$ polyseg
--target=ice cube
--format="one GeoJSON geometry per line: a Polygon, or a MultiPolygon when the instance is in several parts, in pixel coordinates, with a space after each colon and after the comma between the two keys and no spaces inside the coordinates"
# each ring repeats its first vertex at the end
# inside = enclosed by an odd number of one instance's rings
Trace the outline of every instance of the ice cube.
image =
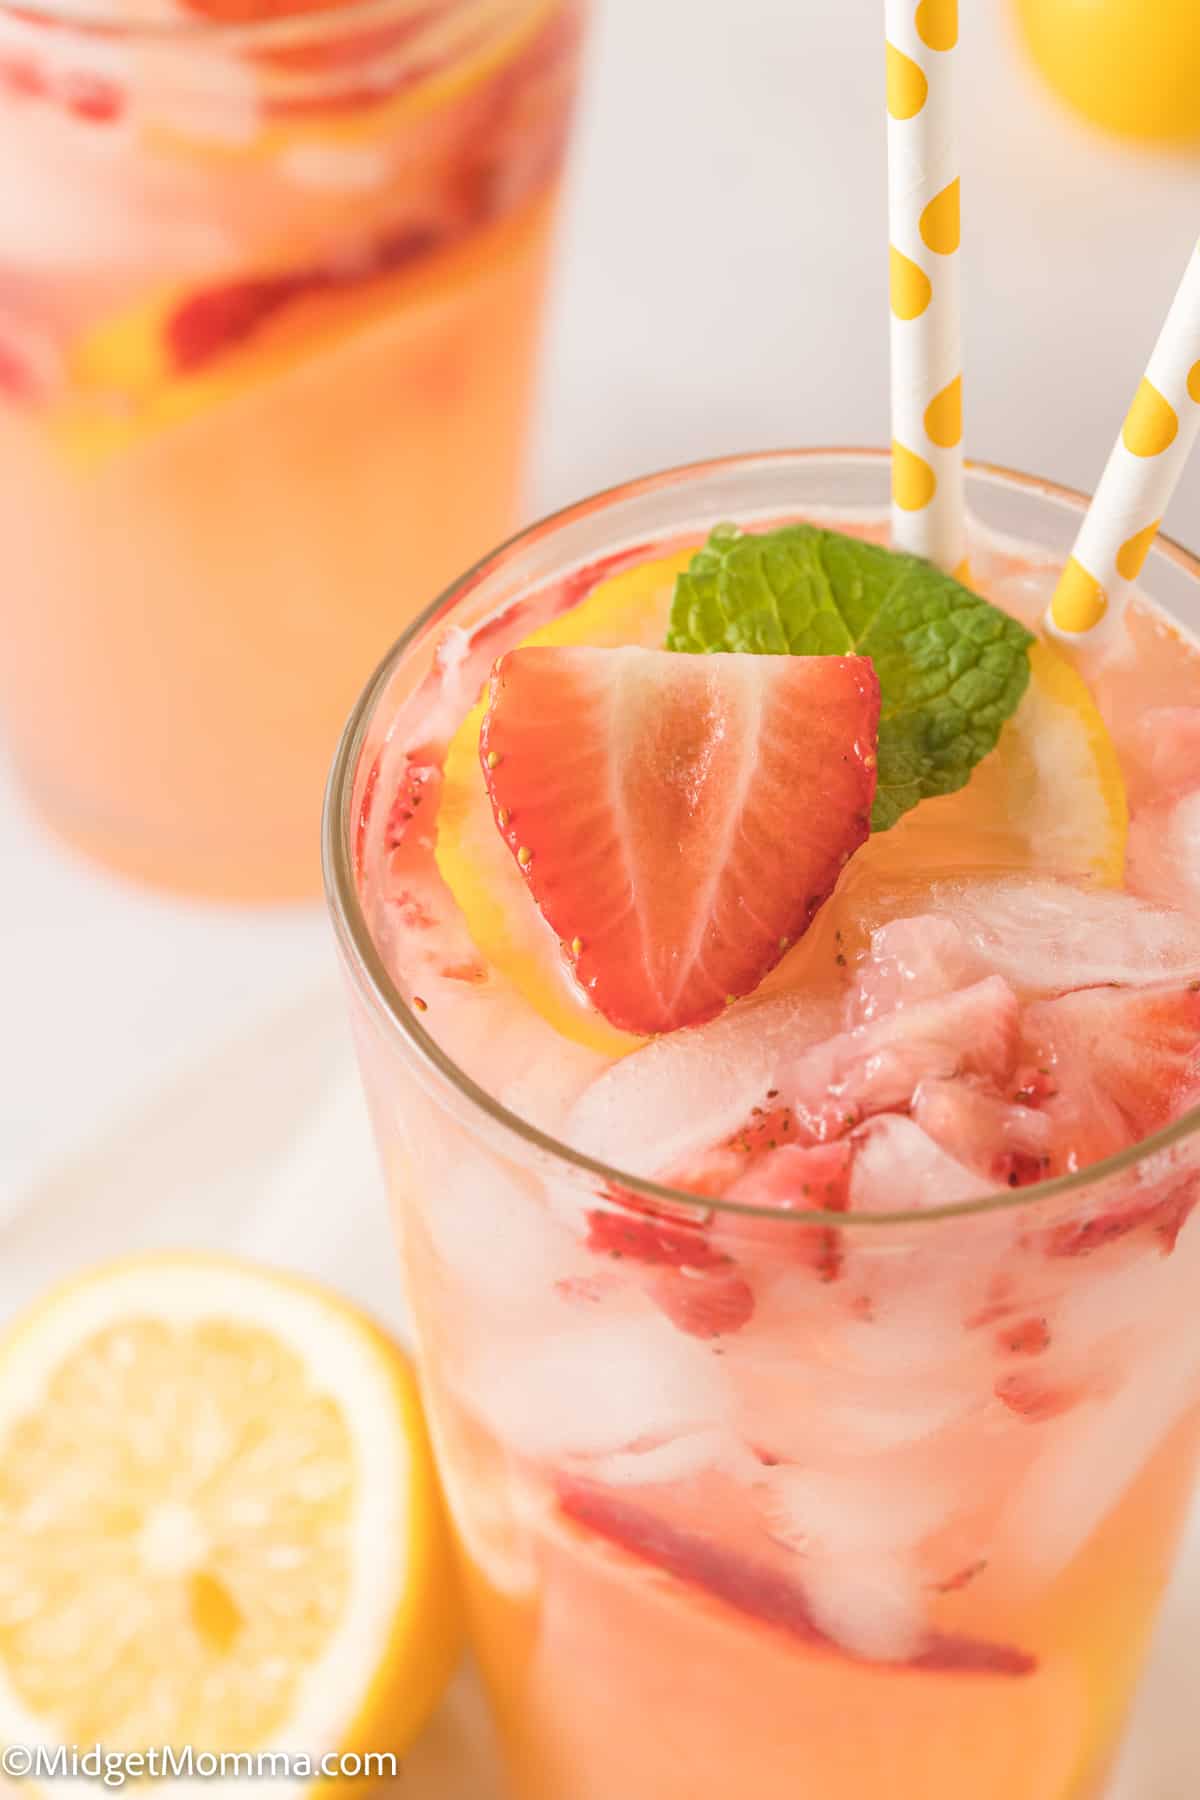
{"type": "Polygon", "coordinates": [[[1013,1428],[1042,1433],[1045,1446],[1017,1487],[1002,1527],[1005,1551],[1040,1577],[1057,1573],[1073,1559],[1122,1497],[1166,1435],[1200,1399],[1200,1344],[1189,1316],[1156,1354],[1130,1361],[1124,1386],[1114,1395],[1099,1396],[1057,1418],[1034,1424],[1019,1419],[1013,1428]]]}
{"type": "Polygon", "coordinates": [[[1103,984],[1138,985],[1200,976],[1200,921],[1125,892],[1048,879],[1016,877],[993,881],[936,884],[931,895],[935,909],[954,921],[971,949],[1026,997],[1103,984]]]}
{"type": "Polygon", "coordinates": [[[1200,897],[1200,791],[1196,791],[1169,805],[1150,808],[1139,813],[1131,823],[1128,841],[1127,883],[1139,895],[1162,904],[1194,910],[1200,897]]]}
{"type": "Polygon", "coordinates": [[[1148,707],[1136,720],[1127,751],[1130,779],[1130,799],[1136,812],[1143,801],[1155,803],[1174,798],[1200,787],[1200,707],[1186,706],[1148,707]]]}
{"type": "Polygon", "coordinates": [[[780,1066],[791,1063],[810,1046],[838,1031],[840,1010],[835,1000],[790,995],[737,1006],[711,1023],[670,1033],[617,1062],[585,1091],[566,1119],[564,1135],[573,1146],[639,1176],[653,1176],[683,1163],[742,1128],[778,1081],[780,1066]]]}
{"type": "Polygon", "coordinates": [[[534,1456],[598,1456],[721,1429],[727,1420],[728,1401],[720,1362],[699,1341],[678,1333],[658,1312],[630,1312],[622,1316],[584,1314],[556,1329],[545,1327],[524,1342],[488,1342],[468,1358],[463,1377],[468,1396],[489,1426],[519,1453],[534,1456]]]}
{"type": "Polygon", "coordinates": [[[953,1515],[956,1495],[935,1477],[922,1478],[911,1472],[888,1466],[874,1466],[860,1473],[827,1468],[782,1466],[764,1472],[759,1489],[761,1507],[773,1533],[792,1548],[825,1550],[835,1554],[882,1554],[914,1546],[943,1527],[953,1515]]]}
{"type": "Polygon", "coordinates": [[[520,1315],[525,1308],[551,1298],[556,1284],[593,1271],[580,1244],[565,1225],[549,1211],[537,1183],[506,1172],[499,1160],[462,1153],[439,1159],[438,1173],[427,1181],[430,1198],[423,1218],[428,1238],[455,1283],[494,1312],[520,1315]]]}
{"type": "Polygon", "coordinates": [[[870,1114],[907,1107],[920,1080],[971,1072],[1001,1081],[1014,1065],[1017,1043],[1017,1004],[1011,989],[995,976],[953,993],[919,1002],[825,1041],[777,1071],[782,1101],[793,1105],[798,1121],[817,1139],[835,1137],[870,1114]]]}
{"type": "Polygon", "coordinates": [[[589,1478],[607,1486],[639,1486],[686,1481],[712,1468],[725,1467],[749,1478],[761,1467],[728,1431],[712,1429],[692,1433],[638,1449],[624,1450],[589,1460],[586,1470],[589,1478]]]}
{"type": "Polygon", "coordinates": [[[855,985],[848,1000],[848,1024],[865,1023],[899,1007],[935,997],[977,981],[988,969],[951,920],[933,913],[899,918],[873,931],[870,946],[857,971],[855,985]]]}
{"type": "Polygon", "coordinates": [[[875,1661],[904,1662],[916,1652],[925,1634],[924,1602],[918,1572],[905,1556],[856,1552],[848,1554],[823,1553],[803,1558],[802,1584],[814,1621],[829,1637],[852,1653],[875,1661]]]}
{"type": "Polygon", "coordinates": [[[989,1192],[989,1182],[951,1157],[908,1117],[888,1114],[874,1119],[853,1134],[857,1149],[851,1176],[851,1211],[880,1212],[906,1211],[955,1204],[989,1192]]]}

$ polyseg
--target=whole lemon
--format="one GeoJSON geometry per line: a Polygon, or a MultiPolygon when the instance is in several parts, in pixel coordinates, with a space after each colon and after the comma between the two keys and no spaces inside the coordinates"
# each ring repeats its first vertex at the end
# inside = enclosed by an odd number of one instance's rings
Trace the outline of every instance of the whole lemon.
{"type": "Polygon", "coordinates": [[[1130,138],[1176,144],[1200,143],[1200,0],[1014,0],[1018,21],[1028,49],[1039,70],[1059,96],[1093,123],[1130,138]]]}

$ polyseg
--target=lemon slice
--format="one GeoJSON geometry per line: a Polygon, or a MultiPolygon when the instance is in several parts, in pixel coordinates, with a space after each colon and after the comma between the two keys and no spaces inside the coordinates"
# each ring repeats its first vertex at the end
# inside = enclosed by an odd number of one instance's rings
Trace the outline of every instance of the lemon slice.
{"type": "MultiPolygon", "coordinates": [[[[487,704],[486,693],[461,723],[447,751],[435,846],[436,862],[460,909],[473,940],[486,960],[510,979],[529,1003],[566,1037],[610,1056],[622,1056],[645,1041],[609,1025],[579,991],[569,970],[569,955],[536,909],[496,826],[479,761],[479,735],[487,704]]],[[[524,646],[659,646],[665,637],[676,575],[690,563],[693,548],[649,561],[603,580],[576,606],[522,639],[524,646]]]]}
{"type": "MultiPolygon", "coordinates": [[[[161,1255],[105,1266],[56,1290],[14,1325],[0,1346],[0,1743],[293,1751],[316,1757],[334,1753],[403,1752],[438,1699],[459,1652],[460,1617],[451,1550],[413,1376],[400,1350],[365,1319],[318,1287],[229,1259],[161,1255]]],[[[79,1785],[51,1779],[44,1791],[79,1785]]],[[[274,1794],[302,1783],[272,1782],[274,1794]]]]}
{"type": "Polygon", "coordinates": [[[152,437],[306,369],[319,357],[356,355],[371,333],[397,333],[401,342],[427,309],[442,304],[445,294],[477,273],[482,258],[521,260],[546,226],[546,199],[537,195],[489,230],[481,244],[473,235],[364,280],[297,294],[243,337],[235,336],[194,370],[178,371],[166,344],[169,320],[188,295],[181,287],[166,288],[94,325],[68,352],[68,394],[49,414],[50,435],[64,458],[83,471],[101,467],[111,457],[152,437]]]}
{"type": "Polygon", "coordinates": [[[997,748],[977,765],[965,787],[951,795],[922,802],[887,832],[874,835],[854,860],[858,879],[872,874],[919,876],[986,869],[1012,872],[1032,870],[1119,886],[1123,876],[1129,810],[1118,755],[1086,682],[1064,655],[1047,642],[1037,642],[1030,650],[1031,680],[1019,707],[1003,728],[997,748]]]}

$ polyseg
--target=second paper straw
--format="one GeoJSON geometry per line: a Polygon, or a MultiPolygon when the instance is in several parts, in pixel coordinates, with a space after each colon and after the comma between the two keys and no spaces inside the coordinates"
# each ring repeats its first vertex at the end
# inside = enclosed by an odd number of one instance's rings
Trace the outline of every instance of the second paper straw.
{"type": "Polygon", "coordinates": [[[960,205],[953,67],[958,37],[958,0],[886,0],[893,492],[893,541],[896,547],[928,558],[950,572],[961,571],[966,554],[962,429],[962,362],[960,316],[960,205]]]}
{"type": "Polygon", "coordinates": [[[1122,611],[1158,531],[1164,513],[1200,432],[1200,250],[1200,246],[1189,256],[1184,275],[1054,595],[1047,626],[1068,641],[1111,627],[1122,611]]]}

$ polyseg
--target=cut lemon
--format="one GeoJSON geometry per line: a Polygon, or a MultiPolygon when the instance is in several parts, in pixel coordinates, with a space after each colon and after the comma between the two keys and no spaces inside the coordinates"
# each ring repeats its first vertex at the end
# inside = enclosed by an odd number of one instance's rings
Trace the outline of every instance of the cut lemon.
{"type": "MultiPolygon", "coordinates": [[[[435,849],[437,864],[480,951],[563,1036],[611,1056],[625,1055],[644,1040],[609,1025],[578,990],[569,968],[569,947],[561,945],[534,905],[495,822],[479,759],[479,735],[487,704],[486,692],[458,729],[447,751],[435,849]]],[[[665,637],[676,575],[688,565],[694,552],[690,549],[639,564],[600,583],[576,606],[525,637],[524,646],[660,646],[665,637]]]]}
{"type": "Polygon", "coordinates": [[[908,876],[987,869],[1009,871],[1037,870],[1063,877],[1084,877],[1106,885],[1121,884],[1129,814],[1118,755],[1086,682],[1064,655],[1047,642],[1037,642],[1030,651],[1030,682],[1018,710],[1003,728],[997,748],[975,768],[966,786],[952,795],[922,802],[889,831],[873,836],[855,859],[856,876],[903,874],[908,876]]]}
{"type": "MultiPolygon", "coordinates": [[[[192,371],[174,367],[167,342],[172,315],[198,295],[179,288],[167,288],[92,327],[68,352],[68,396],[50,415],[50,431],[65,458],[82,469],[92,469],[152,436],[290,376],[302,376],[317,358],[361,353],[371,334],[392,333],[397,354],[409,352],[413,335],[461,284],[477,278],[484,264],[519,263],[530,255],[546,226],[546,200],[540,196],[485,232],[442,247],[360,280],[301,290],[240,335],[235,331],[192,371]]],[[[283,269],[260,277],[264,288],[288,280],[283,269]]],[[[219,311],[222,293],[220,286],[205,293],[219,311]]],[[[244,286],[253,291],[260,278],[253,277],[244,286]]],[[[241,282],[233,281],[231,290],[236,301],[241,282]]]]}
{"type": "Polygon", "coordinates": [[[229,1259],[161,1255],[105,1266],[56,1290],[15,1324],[0,1346],[0,1742],[94,1745],[126,1750],[165,1745],[211,1751],[285,1749],[311,1756],[404,1751],[439,1697],[460,1649],[460,1614],[451,1550],[414,1380],[402,1352],[362,1316],[316,1286],[229,1259]]]}

